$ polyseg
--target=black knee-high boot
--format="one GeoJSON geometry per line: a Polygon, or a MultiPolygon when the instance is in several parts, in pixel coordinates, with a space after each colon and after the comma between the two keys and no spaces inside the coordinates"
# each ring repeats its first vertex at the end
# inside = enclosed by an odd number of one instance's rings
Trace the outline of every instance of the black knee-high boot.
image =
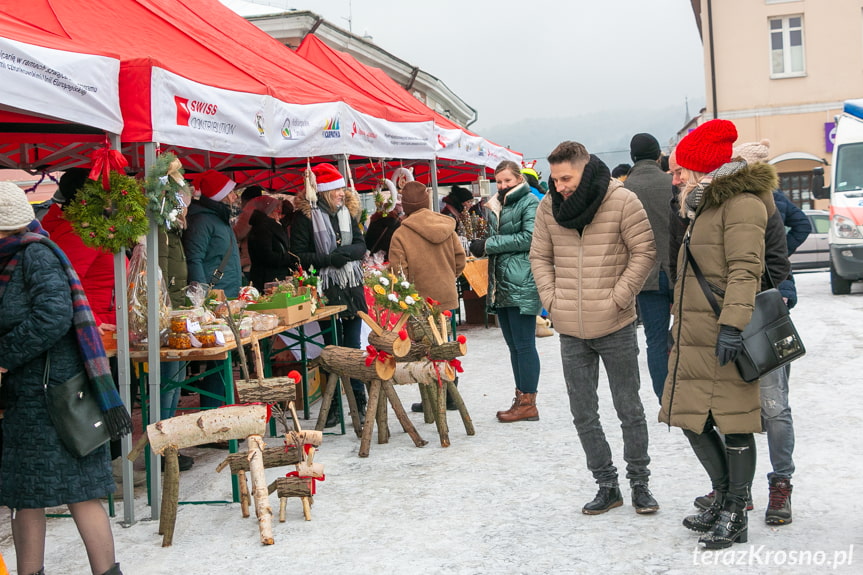
{"type": "Polygon", "coordinates": [[[714,428],[712,420],[709,418],[703,432],[699,434],[684,429],[684,434],[690,442],[693,450],[710,478],[714,494],[714,502],[700,513],[688,516],[683,521],[684,526],[696,532],[705,533],[713,528],[720,515],[729,483],[729,471],[725,452],[726,447],[721,438],[714,428]]]}
{"type": "Polygon", "coordinates": [[[735,542],[744,543],[748,541],[748,521],[746,509],[746,501],[754,477],[756,462],[755,442],[753,434],[728,434],[725,439],[726,443],[726,455],[728,463],[729,486],[720,516],[711,532],[703,536],[700,540],[707,549],[721,549],[729,547],[735,542]]]}

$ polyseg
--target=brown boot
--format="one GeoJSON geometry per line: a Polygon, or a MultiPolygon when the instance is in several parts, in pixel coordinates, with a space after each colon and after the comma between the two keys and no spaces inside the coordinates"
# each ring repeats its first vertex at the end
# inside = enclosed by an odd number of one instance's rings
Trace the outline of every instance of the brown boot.
{"type": "Polygon", "coordinates": [[[533,421],[539,420],[539,416],[535,401],[537,397],[535,393],[531,394],[521,393],[517,395],[512,409],[508,412],[504,412],[498,415],[499,422],[507,423],[524,420],[533,421]]]}
{"type": "Polygon", "coordinates": [[[519,404],[522,393],[516,387],[515,392],[515,396],[512,403],[511,407],[507,410],[501,410],[496,413],[497,418],[500,419],[502,415],[512,414],[517,408],[519,404]]]}

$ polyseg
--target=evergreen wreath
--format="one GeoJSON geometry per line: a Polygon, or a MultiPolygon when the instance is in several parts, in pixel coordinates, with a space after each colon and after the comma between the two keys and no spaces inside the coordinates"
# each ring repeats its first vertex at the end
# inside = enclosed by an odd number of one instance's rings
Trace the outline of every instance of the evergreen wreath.
{"type": "Polygon", "coordinates": [[[148,223],[146,211],[147,202],[140,181],[112,170],[109,179],[109,189],[103,189],[101,181],[88,179],[76,195],[74,200],[65,207],[64,211],[74,230],[88,247],[99,248],[114,253],[134,245],[148,230],[148,223]]]}
{"type": "Polygon", "coordinates": [[[148,211],[162,229],[168,230],[172,228],[182,208],[181,192],[186,186],[181,165],[175,154],[169,152],[158,156],[149,170],[144,183],[144,188],[148,203],[148,211]]]}

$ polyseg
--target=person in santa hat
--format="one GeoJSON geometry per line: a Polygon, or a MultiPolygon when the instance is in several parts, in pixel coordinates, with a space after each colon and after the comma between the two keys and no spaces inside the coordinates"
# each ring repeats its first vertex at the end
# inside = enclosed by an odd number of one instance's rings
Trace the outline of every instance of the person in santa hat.
{"type": "MultiPolygon", "coordinates": [[[[299,256],[303,269],[316,269],[319,277],[319,287],[330,305],[346,305],[346,310],[340,313],[338,319],[338,340],[344,347],[360,349],[361,320],[357,313],[368,311],[364,293],[361,261],[365,255],[366,247],[362,233],[346,202],[346,182],[341,173],[331,164],[323,163],[312,167],[316,183],[317,197],[298,197],[295,204],[296,211],[292,226],[290,251],[299,256]]],[[[365,409],[367,401],[366,390],[362,381],[351,378],[351,387],[356,398],[360,420],[364,422],[365,409]]],[[[331,409],[325,427],[330,427],[338,423],[337,409],[331,409]]],[[[332,334],[328,332],[325,336],[326,344],[332,344],[332,334]]]]}

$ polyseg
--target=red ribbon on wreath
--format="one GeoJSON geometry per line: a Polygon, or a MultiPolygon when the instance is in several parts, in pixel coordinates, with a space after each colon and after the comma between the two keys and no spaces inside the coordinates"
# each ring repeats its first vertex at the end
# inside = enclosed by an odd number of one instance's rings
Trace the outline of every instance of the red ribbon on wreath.
{"type": "Polygon", "coordinates": [[[366,353],[365,364],[367,367],[372,365],[376,358],[379,362],[384,363],[388,360],[390,356],[387,352],[377,350],[373,345],[368,345],[366,348],[366,353]]]}
{"type": "Polygon", "coordinates": [[[110,186],[109,174],[112,169],[121,172],[129,163],[120,151],[111,149],[111,145],[110,141],[106,135],[103,147],[93,152],[92,157],[92,166],[89,175],[89,179],[94,180],[99,180],[101,176],[102,185],[104,190],[108,190],[110,186]]]}

